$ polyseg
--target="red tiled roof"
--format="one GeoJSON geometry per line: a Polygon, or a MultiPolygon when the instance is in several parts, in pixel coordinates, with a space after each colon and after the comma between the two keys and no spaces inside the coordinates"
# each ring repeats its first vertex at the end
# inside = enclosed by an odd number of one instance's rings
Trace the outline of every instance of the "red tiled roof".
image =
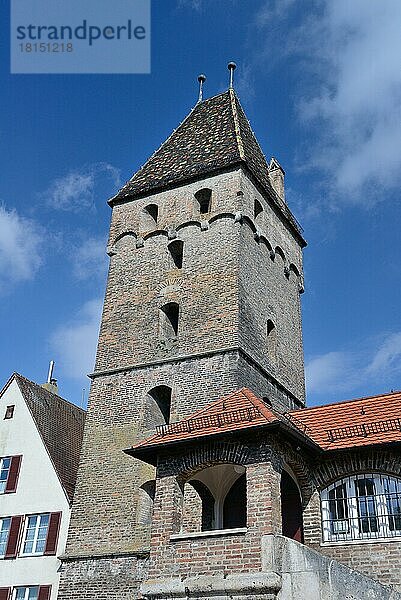
{"type": "Polygon", "coordinates": [[[268,424],[279,420],[277,416],[269,409],[263,401],[247,388],[242,388],[214,402],[203,409],[199,410],[186,419],[166,426],[159,427],[156,434],[134,446],[133,448],[141,448],[187,440],[230,431],[234,431],[268,424]]]}
{"type": "Polygon", "coordinates": [[[324,450],[332,450],[396,442],[401,442],[401,390],[387,394],[361,398],[322,406],[292,411],[288,415],[296,417],[297,421],[307,427],[306,434],[324,450]]]}
{"type": "Polygon", "coordinates": [[[154,449],[163,445],[188,441],[208,436],[273,424],[284,426],[286,430],[303,437],[306,442],[324,451],[395,442],[401,442],[401,391],[389,394],[363,398],[316,407],[291,411],[284,414],[276,413],[269,409],[263,401],[247,388],[242,388],[198,411],[186,419],[159,428],[156,434],[129,449],[126,453],[141,454],[142,450],[154,449]]]}

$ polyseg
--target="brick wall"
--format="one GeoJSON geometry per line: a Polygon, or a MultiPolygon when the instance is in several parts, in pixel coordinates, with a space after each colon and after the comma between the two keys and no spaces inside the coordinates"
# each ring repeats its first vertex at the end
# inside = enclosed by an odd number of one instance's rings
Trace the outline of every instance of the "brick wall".
{"type": "MultiPolygon", "coordinates": [[[[266,534],[279,532],[281,527],[280,496],[279,492],[280,480],[279,471],[281,462],[271,447],[260,440],[260,444],[250,444],[246,446],[225,444],[205,445],[196,449],[197,457],[204,464],[198,463],[196,468],[196,457],[192,456],[190,469],[188,473],[188,456],[180,457],[179,453],[161,458],[159,462],[152,530],[149,578],[186,577],[205,574],[215,574],[226,575],[234,573],[249,573],[261,570],[261,537],[266,534]],[[181,477],[186,477],[196,469],[221,461],[226,461],[229,455],[236,464],[246,465],[247,497],[247,531],[207,537],[184,538],[186,533],[193,532],[196,519],[194,514],[199,506],[190,508],[191,518],[185,518],[184,493],[184,483],[181,477]],[[210,458],[207,464],[203,461],[206,455],[210,458]],[[174,538],[174,534],[180,534],[181,538],[174,538]]],[[[185,500],[191,500],[190,493],[185,500]]]]}
{"type": "Polygon", "coordinates": [[[143,495],[138,490],[155,476],[151,467],[127,457],[122,450],[150,434],[152,408],[148,393],[155,386],[164,385],[172,387],[171,420],[178,420],[220,397],[246,385],[259,394],[271,398],[274,405],[284,410],[303,402],[303,388],[298,382],[303,365],[292,357],[290,348],[301,348],[297,283],[283,272],[286,265],[270,258],[254,236],[253,205],[255,196],[264,202],[264,213],[258,217],[258,225],[273,248],[281,246],[288,264],[294,264],[302,274],[301,249],[281,217],[267,204],[242,170],[237,169],[130,202],[118,203],[113,209],[109,243],[110,265],[96,361],[96,373],[93,378],[82,453],[66,553],[69,558],[82,557],[78,571],[84,579],[84,557],[131,554],[132,558],[149,548],[150,521],[144,517],[143,495]],[[277,324],[278,331],[287,341],[279,340],[279,368],[267,361],[263,343],[264,318],[272,306],[281,319],[277,324]],[[160,337],[160,309],[171,301],[180,305],[178,339],[167,342],[160,337]],[[194,193],[205,186],[213,190],[210,214],[201,215],[194,199],[194,193]],[[178,238],[184,245],[182,269],[175,268],[167,243],[178,238]],[[158,205],[159,213],[157,225],[143,210],[152,202],[158,205]]]}
{"type": "Polygon", "coordinates": [[[337,544],[322,543],[320,490],[339,478],[349,476],[355,473],[383,472],[384,466],[388,473],[400,476],[401,464],[399,453],[382,448],[343,452],[322,460],[315,464],[314,478],[317,485],[305,508],[304,513],[305,544],[327,556],[337,560],[387,585],[393,585],[401,592],[401,572],[399,566],[401,551],[401,541],[396,539],[385,541],[366,540],[362,542],[354,541],[349,543],[337,544]]]}

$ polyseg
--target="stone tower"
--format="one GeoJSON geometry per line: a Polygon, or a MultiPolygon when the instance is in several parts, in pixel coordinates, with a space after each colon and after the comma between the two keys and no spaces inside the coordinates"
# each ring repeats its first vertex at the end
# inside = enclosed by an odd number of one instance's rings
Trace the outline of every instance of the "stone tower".
{"type": "Polygon", "coordinates": [[[305,244],[302,234],[284,199],[284,172],[274,157],[268,165],[236,95],[231,89],[197,104],[181,124],[111,201],[112,215],[108,249],[110,265],[83,446],[67,548],[63,563],[60,599],[133,599],[146,571],[154,478],[153,467],[125,455],[122,450],[151,433],[158,425],[179,420],[223,395],[246,386],[280,412],[304,406],[304,376],[299,293],[303,291],[302,250],[305,244]]]}

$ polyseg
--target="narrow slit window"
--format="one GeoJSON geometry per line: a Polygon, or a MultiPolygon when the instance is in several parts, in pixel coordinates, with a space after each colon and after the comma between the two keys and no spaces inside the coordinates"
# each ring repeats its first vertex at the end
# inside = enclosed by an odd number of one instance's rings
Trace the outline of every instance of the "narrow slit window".
{"type": "Polygon", "coordinates": [[[168,249],[174,266],[179,269],[182,269],[183,261],[183,249],[184,245],[183,241],[179,240],[175,240],[168,245],[168,249]]]}
{"type": "Polygon", "coordinates": [[[195,196],[200,214],[205,214],[209,213],[211,208],[211,204],[212,190],[207,188],[204,188],[195,193],[195,196]]]}
{"type": "Polygon", "coordinates": [[[272,320],[268,319],[266,327],[267,349],[268,356],[271,361],[275,361],[277,352],[277,335],[276,328],[272,320]]]}
{"type": "Polygon", "coordinates": [[[155,204],[151,204],[147,206],[146,205],[145,210],[150,217],[151,217],[155,224],[157,224],[158,218],[158,206],[155,204]]]}
{"type": "Polygon", "coordinates": [[[160,312],[160,330],[161,338],[165,340],[174,340],[178,337],[179,317],[179,304],[172,302],[161,307],[160,312]]]}
{"type": "Polygon", "coordinates": [[[263,208],[260,202],[256,199],[254,201],[254,216],[255,220],[263,211],[263,208]]]}
{"type": "Polygon", "coordinates": [[[170,420],[171,404],[172,390],[169,386],[161,385],[151,389],[148,393],[152,410],[152,420],[155,424],[155,426],[160,425],[165,425],[169,424],[170,420]]]}

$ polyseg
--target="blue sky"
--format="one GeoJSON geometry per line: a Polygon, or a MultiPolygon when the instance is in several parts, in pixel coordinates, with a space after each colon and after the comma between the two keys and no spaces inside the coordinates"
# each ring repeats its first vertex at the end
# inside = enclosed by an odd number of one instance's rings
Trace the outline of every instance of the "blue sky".
{"type": "Polygon", "coordinates": [[[401,246],[400,242],[401,104],[401,3],[397,0],[310,0],[152,0],[152,71],[150,75],[9,75],[9,17],[5,3],[1,3],[0,73],[2,93],[0,117],[0,317],[1,321],[0,378],[4,383],[14,369],[37,382],[45,381],[48,361],[54,357],[61,395],[79,404],[90,383],[85,376],[92,368],[107,267],[105,248],[110,212],[106,202],[180,122],[197,100],[197,73],[206,72],[205,96],[212,96],[227,87],[227,61],[236,60],[236,90],[267,157],[275,155],[286,170],[287,202],[302,225],[309,244],[305,252],[306,291],[302,298],[308,405],[401,389],[401,246]]]}

